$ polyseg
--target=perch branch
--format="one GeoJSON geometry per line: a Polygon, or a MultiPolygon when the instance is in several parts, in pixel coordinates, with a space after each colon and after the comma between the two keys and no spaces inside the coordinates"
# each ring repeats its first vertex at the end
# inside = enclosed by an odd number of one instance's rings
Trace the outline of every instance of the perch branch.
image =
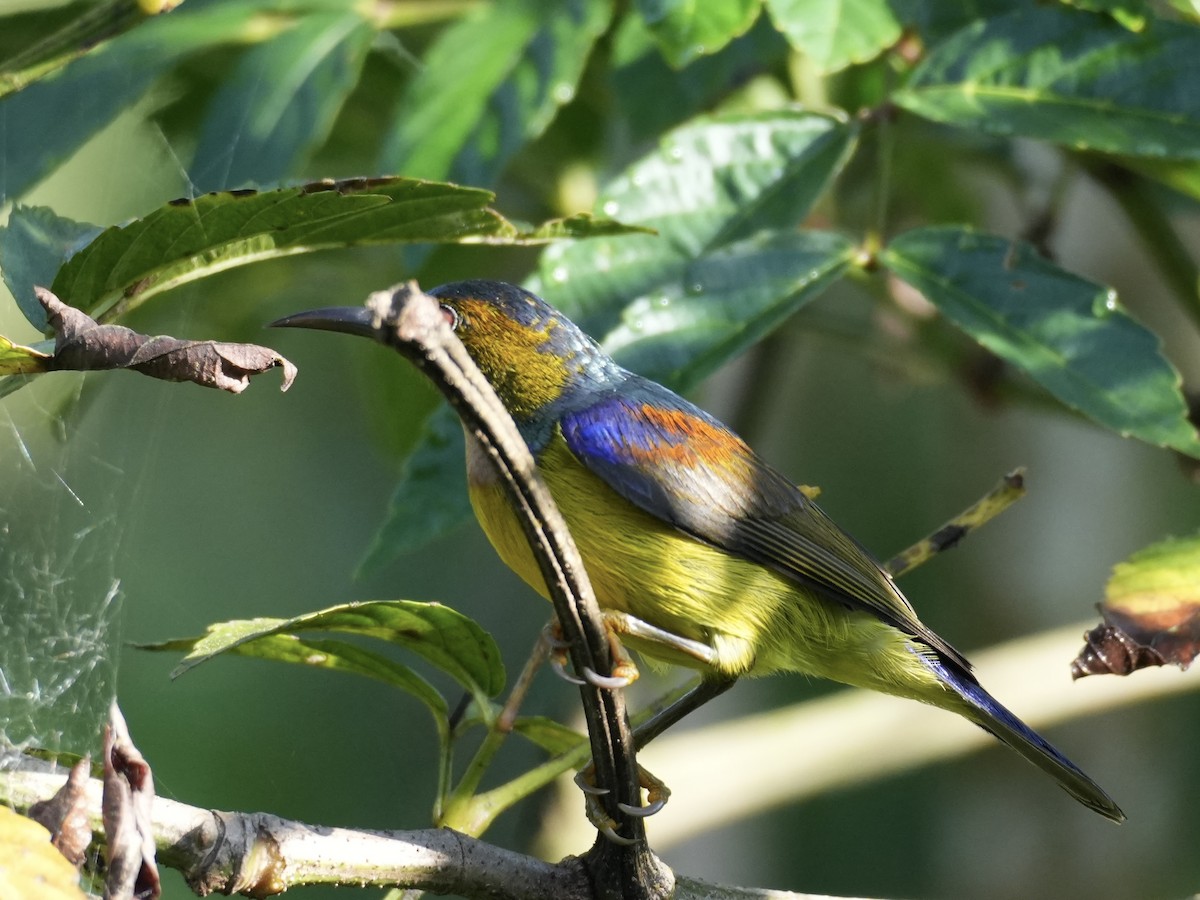
{"type": "MultiPolygon", "coordinates": [[[[380,340],[417,365],[443,393],[492,460],[517,511],[544,578],[576,671],[587,669],[604,674],[612,672],[609,646],[600,613],[570,533],[536,470],[534,461],[506,410],[444,318],[437,303],[410,283],[372,294],[367,303],[374,315],[380,340]]],[[[622,692],[585,685],[580,687],[598,783],[611,789],[602,799],[607,813],[633,843],[625,847],[599,838],[586,858],[598,896],[630,898],[669,896],[671,876],[647,848],[642,820],[621,812],[618,803],[635,807],[641,804],[638,771],[622,692]]]]}

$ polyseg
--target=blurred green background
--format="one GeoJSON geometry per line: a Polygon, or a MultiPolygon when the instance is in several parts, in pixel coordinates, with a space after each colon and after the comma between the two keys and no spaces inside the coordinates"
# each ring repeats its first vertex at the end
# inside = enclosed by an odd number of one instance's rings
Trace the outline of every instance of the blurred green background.
{"type": "MultiPolygon", "coordinates": [[[[200,633],[208,622],[251,616],[290,616],[357,598],[439,599],[476,619],[495,635],[513,677],[550,610],[501,565],[473,523],[362,578],[354,574],[382,520],[402,462],[436,397],[391,351],[334,335],[263,332],[263,324],[294,310],[359,303],[368,293],[419,273],[424,285],[476,276],[520,281],[536,262],[537,249],[457,247],[422,260],[399,248],[348,249],[254,265],[179,288],[124,321],[139,331],[268,343],[300,366],[300,377],[285,395],[269,373],[238,398],[125,374],[50,374],[4,401],[0,628],[4,660],[53,658],[46,695],[27,697],[28,723],[14,714],[4,726],[7,736],[81,749],[115,694],[163,795],[202,807],[266,811],[312,823],[388,829],[427,827],[433,794],[435,735],[422,706],[381,685],[244,659],[218,659],[174,682],[167,676],[178,659],[127,645],[200,633]]],[[[1195,531],[1200,491],[1171,453],[1114,436],[1054,406],[992,402],[905,342],[913,324],[849,281],[837,286],[693,392],[694,399],[738,428],[764,456],[799,482],[821,486],[825,511],[881,557],[902,549],[983,494],[1006,470],[1027,466],[1030,495],[979,534],[902,582],[925,621],[968,654],[975,648],[1070,623],[1091,623],[1111,565],[1164,536],[1195,531]]],[[[1130,821],[1118,829],[1067,801],[1047,780],[1000,748],[774,811],[668,850],[666,860],[688,875],[733,883],[860,896],[1121,898],[1187,896],[1200,886],[1200,833],[1192,813],[1200,786],[1198,699],[1186,694],[1054,728],[1048,736],[1120,801],[1130,821]]],[[[96,224],[123,222],[189,190],[177,125],[237,56],[233,49],[199,59],[100,132],[20,201],[96,224]]],[[[1200,377],[1200,343],[1110,195],[1078,177],[1055,200],[1052,245],[1061,266],[1117,288],[1131,312],[1166,338],[1166,352],[1193,385],[1200,377]]],[[[586,91],[498,180],[498,208],[534,219],[561,212],[562,192],[574,183],[584,196],[649,143],[642,136],[614,135],[586,91]]],[[[924,193],[924,208],[970,204],[980,227],[1008,235],[1027,226],[1028,199],[987,165],[958,164],[953,182],[937,177],[939,158],[918,153],[897,163],[906,190],[924,193]]],[[[404,80],[383,53],[372,56],[327,145],[294,174],[303,177],[374,174],[366,146],[380,126],[372,109],[398,94],[404,80]]],[[[797,702],[835,689],[795,677],[742,684],[715,703],[705,718],[797,702]]],[[[548,814],[537,800],[501,817],[487,839],[522,850],[548,814]]],[[[578,707],[575,689],[543,674],[529,699],[528,711],[569,719],[578,707]]],[[[1060,164],[1046,146],[1017,140],[1014,152],[1033,181],[1060,164]]],[[[531,765],[538,752],[514,741],[502,755],[495,778],[531,765]]],[[[17,340],[36,339],[12,303],[0,303],[0,332],[17,340]]],[[[1200,231],[1193,202],[1171,205],[1172,220],[1193,248],[1200,231]]],[[[191,896],[175,873],[166,873],[166,898],[191,896]]],[[[345,897],[348,889],[306,888],[300,898],[345,897]]],[[[713,779],[738,759],[713,758],[713,779]]],[[[778,752],[803,759],[805,746],[779,746],[778,752]]],[[[1078,646],[1064,646],[1060,679],[1078,646]]]]}

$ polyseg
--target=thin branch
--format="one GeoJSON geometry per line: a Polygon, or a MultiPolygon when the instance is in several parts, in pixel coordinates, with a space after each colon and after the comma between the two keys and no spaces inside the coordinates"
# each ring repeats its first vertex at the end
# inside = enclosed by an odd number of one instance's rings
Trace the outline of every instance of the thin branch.
{"type": "MultiPolygon", "coordinates": [[[[564,522],[536,470],[535,463],[506,410],[443,317],[438,304],[410,283],[370,295],[368,306],[375,315],[380,340],[417,365],[444,394],[492,460],[520,518],[548,589],[576,671],[611,672],[612,664],[606,633],[580,558],[564,522]]],[[[599,897],[633,898],[670,896],[671,876],[648,849],[641,819],[623,814],[616,804],[641,805],[639,778],[623,695],[620,690],[601,690],[587,683],[581,690],[598,783],[611,789],[602,799],[609,816],[634,843],[624,847],[599,838],[586,859],[599,897]]]]}
{"type": "MultiPolygon", "coordinates": [[[[583,860],[571,857],[556,865],[522,854],[505,850],[448,829],[382,832],[315,826],[266,814],[211,811],[156,797],[151,817],[159,860],[183,873],[191,888],[201,895],[240,893],[263,897],[302,885],[329,884],[382,887],[393,886],[487,900],[591,900],[594,891],[583,860]]],[[[0,772],[0,802],[23,813],[35,802],[52,796],[67,778],[67,772],[41,760],[22,757],[16,765],[0,772]]],[[[690,879],[681,879],[674,900],[726,899],[746,900],[820,900],[816,896],[712,885],[690,879]]],[[[81,789],[88,825],[99,840],[102,834],[101,782],[89,778],[81,789]]]]}
{"type": "Polygon", "coordinates": [[[997,516],[1022,497],[1025,492],[1023,468],[1019,468],[1004,476],[995,488],[966,510],[946,523],[930,535],[895,556],[884,564],[884,569],[894,578],[898,578],[928,561],[936,555],[954,547],[973,531],[997,516]]]}

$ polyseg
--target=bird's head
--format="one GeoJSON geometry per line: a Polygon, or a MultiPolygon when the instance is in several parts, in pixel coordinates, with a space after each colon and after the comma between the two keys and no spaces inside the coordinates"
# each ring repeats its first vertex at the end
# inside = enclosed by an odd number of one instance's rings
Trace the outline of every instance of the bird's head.
{"type": "MultiPolygon", "coordinates": [[[[595,343],[574,324],[545,301],[520,287],[497,281],[474,280],[446,284],[426,292],[438,302],[463,345],[517,421],[533,418],[590,377],[600,375],[612,364],[595,343]]],[[[380,337],[372,325],[372,314],[364,306],[316,310],[287,317],[273,324],[344,332],[375,338],[380,337]]]]}

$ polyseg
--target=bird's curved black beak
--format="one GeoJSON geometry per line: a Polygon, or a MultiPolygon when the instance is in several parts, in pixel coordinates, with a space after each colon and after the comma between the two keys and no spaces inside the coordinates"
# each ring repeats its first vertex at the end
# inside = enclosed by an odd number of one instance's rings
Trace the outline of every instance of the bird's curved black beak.
{"type": "Polygon", "coordinates": [[[380,332],[375,323],[375,314],[365,306],[356,307],[334,307],[311,310],[290,315],[269,323],[268,327],[278,327],[301,328],[339,332],[378,340],[380,332]]]}

